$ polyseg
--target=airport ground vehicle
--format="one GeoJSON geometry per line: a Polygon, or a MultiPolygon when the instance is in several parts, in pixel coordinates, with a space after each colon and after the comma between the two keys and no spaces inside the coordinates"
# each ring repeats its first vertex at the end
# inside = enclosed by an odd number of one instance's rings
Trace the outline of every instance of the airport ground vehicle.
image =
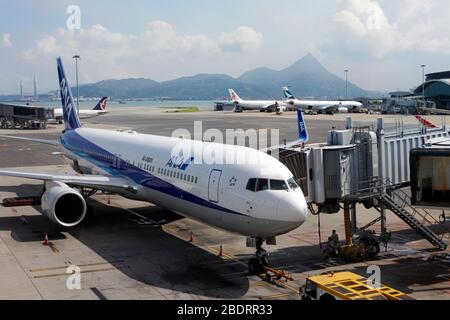
{"type": "Polygon", "coordinates": [[[307,278],[305,286],[300,289],[300,296],[301,300],[321,300],[325,301],[340,300],[412,300],[412,298],[400,291],[381,284],[370,284],[367,278],[351,272],[338,272],[336,273],[329,273],[321,275],[313,276],[307,278]]]}

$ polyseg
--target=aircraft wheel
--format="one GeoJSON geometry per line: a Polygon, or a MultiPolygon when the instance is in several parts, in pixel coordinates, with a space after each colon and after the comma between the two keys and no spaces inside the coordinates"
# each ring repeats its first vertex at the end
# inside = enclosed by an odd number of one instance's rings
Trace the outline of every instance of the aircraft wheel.
{"type": "Polygon", "coordinates": [[[365,249],[364,247],[365,254],[367,258],[372,259],[376,257],[380,252],[380,246],[378,242],[378,241],[370,239],[363,241],[365,249]]]}
{"type": "Polygon", "coordinates": [[[248,264],[249,269],[249,273],[252,275],[258,275],[262,274],[264,270],[263,266],[260,261],[256,258],[251,258],[248,264]]]}

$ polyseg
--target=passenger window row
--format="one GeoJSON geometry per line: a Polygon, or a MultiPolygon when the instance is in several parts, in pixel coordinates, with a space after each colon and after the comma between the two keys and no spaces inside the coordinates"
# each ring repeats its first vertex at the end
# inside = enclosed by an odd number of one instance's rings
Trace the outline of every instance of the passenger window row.
{"type": "MultiPolygon", "coordinates": [[[[144,170],[148,172],[157,172],[158,174],[173,178],[190,183],[198,184],[198,177],[184,173],[179,172],[172,170],[160,168],[156,169],[154,165],[138,162],[138,168],[144,170]]],[[[125,161],[125,165],[135,165],[135,161],[127,160],[129,161],[125,161]]],[[[110,160],[113,160],[112,156],[110,160]]]]}
{"type": "Polygon", "coordinates": [[[172,170],[160,168],[159,167],[157,173],[168,177],[173,178],[190,183],[194,183],[197,184],[198,182],[198,177],[184,173],[172,170]]]}

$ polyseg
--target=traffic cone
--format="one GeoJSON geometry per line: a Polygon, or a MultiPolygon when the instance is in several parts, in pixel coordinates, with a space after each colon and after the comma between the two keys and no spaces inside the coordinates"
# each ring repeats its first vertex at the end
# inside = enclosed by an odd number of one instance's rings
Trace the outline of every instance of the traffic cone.
{"type": "Polygon", "coordinates": [[[47,232],[46,231],[44,238],[44,240],[43,245],[48,246],[49,245],[49,241],[47,232]]]}
{"type": "Polygon", "coordinates": [[[194,236],[193,232],[191,232],[190,237],[189,243],[190,241],[191,243],[194,242],[194,236]]]}
{"type": "Polygon", "coordinates": [[[218,256],[221,257],[223,257],[223,247],[224,246],[220,245],[220,248],[218,256]]]}

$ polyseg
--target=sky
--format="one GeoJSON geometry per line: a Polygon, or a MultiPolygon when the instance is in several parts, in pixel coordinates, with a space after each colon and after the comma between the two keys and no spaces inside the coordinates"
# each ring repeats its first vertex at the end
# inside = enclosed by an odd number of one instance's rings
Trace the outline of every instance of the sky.
{"type": "Polygon", "coordinates": [[[447,20],[450,13],[450,0],[229,0],[225,1],[209,0],[134,0],[122,1],[100,0],[0,0],[0,94],[18,93],[20,80],[24,83],[25,92],[32,92],[34,74],[38,79],[39,92],[46,92],[57,88],[55,58],[61,55],[71,79],[75,78],[73,54],[82,55],[79,67],[80,83],[90,83],[102,80],[139,77],[162,81],[203,73],[221,73],[237,77],[251,69],[265,67],[282,70],[308,53],[312,54],[331,72],[344,78],[344,70],[349,69],[349,80],[367,90],[393,91],[410,89],[420,84],[422,75],[421,65],[425,63],[427,72],[450,70],[450,25],[447,20]]]}

